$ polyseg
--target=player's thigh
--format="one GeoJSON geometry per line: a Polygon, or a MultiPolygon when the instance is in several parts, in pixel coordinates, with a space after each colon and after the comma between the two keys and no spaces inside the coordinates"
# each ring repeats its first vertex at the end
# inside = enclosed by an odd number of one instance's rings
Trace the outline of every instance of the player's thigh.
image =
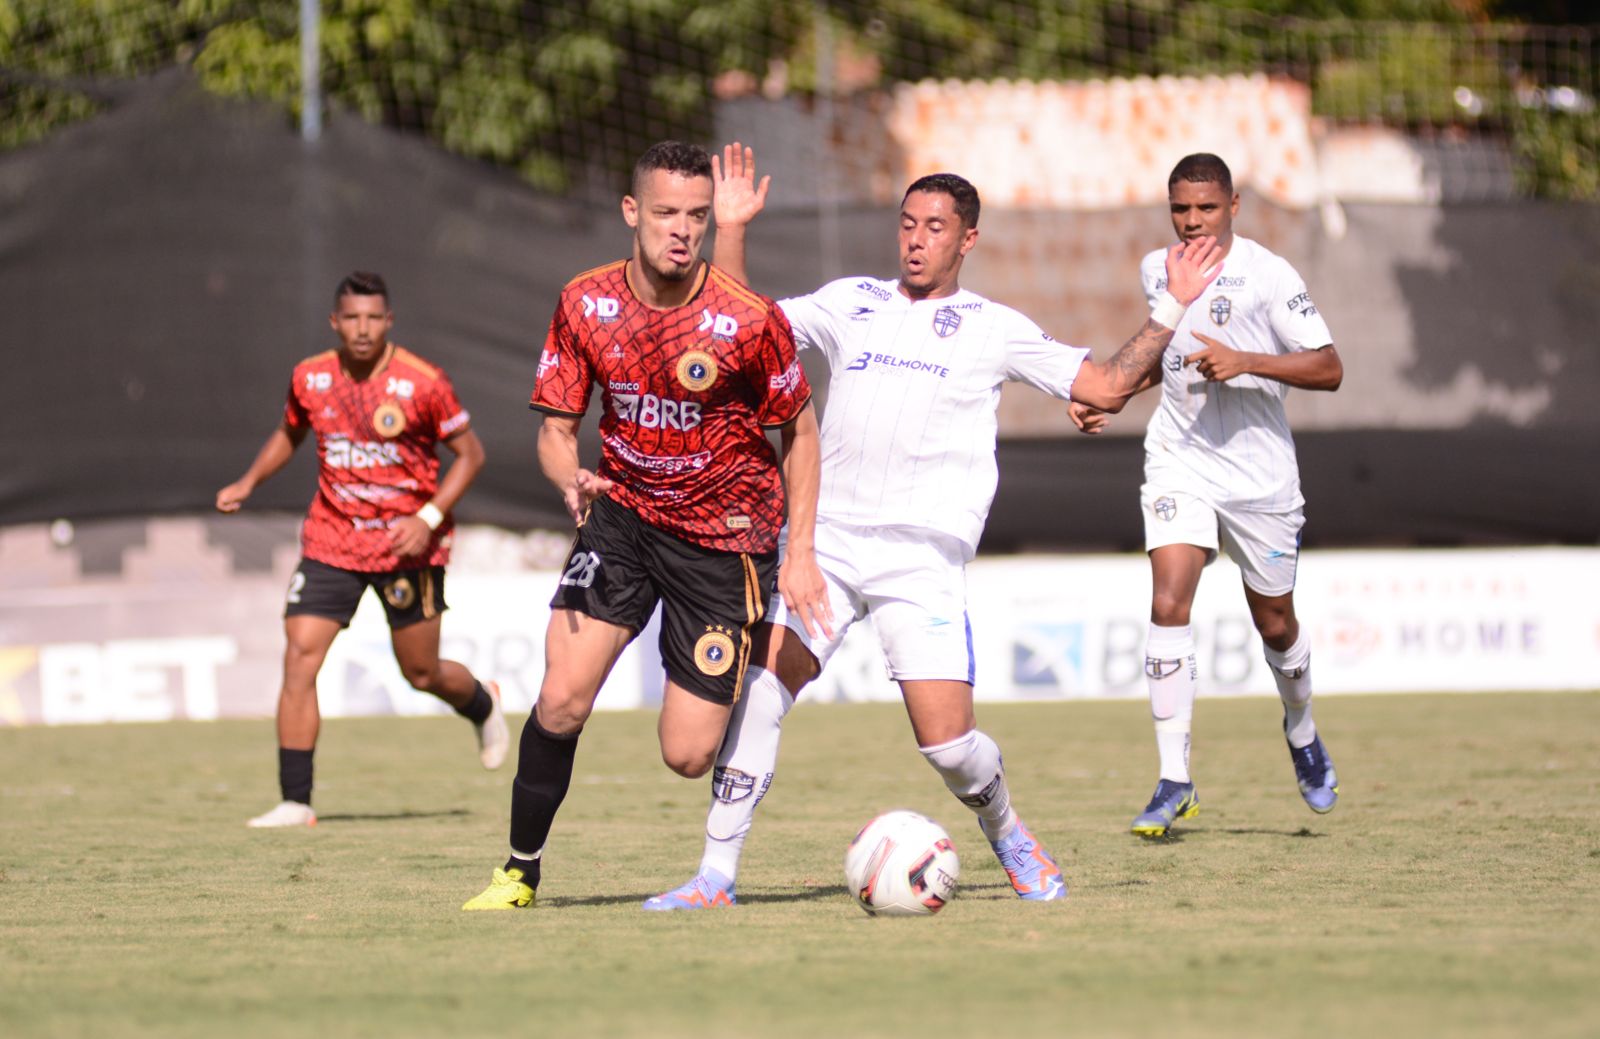
{"type": "Polygon", "coordinates": [[[1286,512],[1227,511],[1219,513],[1222,543],[1229,556],[1240,568],[1245,586],[1259,596],[1273,598],[1289,595],[1295,587],[1304,519],[1303,509],[1297,508],[1286,512]]]}
{"type": "MultiPolygon", "coordinates": [[[[820,631],[814,636],[806,631],[803,620],[787,608],[780,595],[774,594],[770,599],[763,637],[758,637],[756,662],[777,673],[791,692],[796,692],[822,670],[843,640],[848,630],[865,612],[865,603],[854,587],[854,569],[845,554],[845,544],[836,530],[819,524],[816,534],[816,560],[824,579],[831,613],[831,636],[820,631]]],[[[780,546],[779,564],[781,568],[784,552],[780,546]]]]}
{"type": "Polygon", "coordinates": [[[391,642],[397,663],[406,679],[414,686],[424,684],[435,678],[439,667],[442,618],[436,615],[431,618],[412,622],[391,630],[391,642]]]}
{"type": "Polygon", "coordinates": [[[722,742],[731,713],[731,705],[709,700],[669,679],[665,683],[661,712],[658,721],[658,734],[663,761],[675,772],[689,778],[698,778],[710,770],[722,742]]]}
{"type": "Polygon", "coordinates": [[[550,604],[552,611],[546,634],[546,667],[538,706],[540,722],[553,732],[567,732],[586,719],[605,677],[628,642],[645,626],[659,601],[647,559],[641,554],[643,525],[633,513],[603,497],[595,501],[573,541],[550,604]],[[551,728],[558,723],[567,728],[551,728]]]}
{"type": "Polygon", "coordinates": [[[1215,558],[1219,548],[1218,515],[1208,502],[1174,480],[1162,478],[1146,480],[1141,489],[1141,507],[1147,553],[1169,545],[1190,545],[1205,550],[1208,562],[1215,558]]]}
{"type": "Polygon", "coordinates": [[[443,566],[430,566],[392,571],[373,575],[370,581],[382,604],[392,633],[429,621],[437,621],[448,607],[444,597],[445,570],[443,566]]]}
{"type": "Polygon", "coordinates": [[[576,732],[587,721],[600,689],[618,658],[637,632],[632,629],[606,622],[569,608],[553,608],[547,628],[545,644],[546,667],[535,709],[540,723],[547,731],[562,735],[576,732]]]}
{"type": "Polygon", "coordinates": [[[905,680],[900,683],[905,706],[919,747],[931,747],[950,742],[976,728],[972,685],[965,682],[949,680],[905,680]]]}
{"type": "Polygon", "coordinates": [[[863,592],[892,679],[898,682],[930,680],[972,684],[976,677],[970,622],[966,607],[964,567],[957,548],[933,540],[895,537],[880,538],[876,546],[876,566],[865,578],[863,592]]]}
{"type": "Polygon", "coordinates": [[[287,629],[289,620],[298,617],[311,617],[331,620],[339,629],[347,626],[368,586],[371,575],[339,568],[308,558],[302,558],[291,576],[285,599],[284,615],[287,629]]]}
{"type": "Polygon", "coordinates": [[[667,677],[688,692],[717,704],[732,705],[739,694],[744,675],[754,656],[754,637],[758,626],[764,621],[773,594],[777,563],[777,551],[765,553],[723,552],[700,546],[661,531],[652,531],[648,546],[651,573],[662,603],[659,648],[667,677]]]}
{"type": "Polygon", "coordinates": [[[314,688],[314,681],[336,637],[343,628],[337,620],[313,614],[297,614],[284,618],[285,640],[284,673],[285,688],[314,688]]]}

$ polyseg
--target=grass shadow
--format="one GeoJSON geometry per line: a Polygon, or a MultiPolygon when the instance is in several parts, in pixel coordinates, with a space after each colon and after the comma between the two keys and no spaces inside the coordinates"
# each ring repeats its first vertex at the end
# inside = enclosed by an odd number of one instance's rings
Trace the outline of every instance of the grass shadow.
{"type": "MultiPolygon", "coordinates": [[[[739,893],[738,905],[781,904],[814,901],[848,895],[842,884],[809,888],[799,892],[769,893],[739,893]]],[[[540,898],[539,904],[551,907],[593,907],[628,904],[640,905],[648,898],[661,892],[655,891],[645,894],[613,895],[578,897],[562,897],[540,898]]]]}
{"type": "Polygon", "coordinates": [[[456,808],[433,811],[424,811],[408,810],[384,813],[337,813],[317,816],[317,824],[362,821],[398,821],[458,817],[465,817],[473,814],[466,809],[456,808]]]}

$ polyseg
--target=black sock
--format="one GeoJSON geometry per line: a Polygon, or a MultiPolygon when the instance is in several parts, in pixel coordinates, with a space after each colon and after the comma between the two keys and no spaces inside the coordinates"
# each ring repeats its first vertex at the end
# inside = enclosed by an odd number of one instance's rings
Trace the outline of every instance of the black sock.
{"type": "Polygon", "coordinates": [[[293,750],[280,747],[278,751],[280,788],[283,800],[310,805],[313,780],[313,760],[314,750],[293,750]]]}
{"type": "Polygon", "coordinates": [[[475,689],[473,697],[466,705],[454,708],[457,714],[477,725],[481,725],[491,714],[493,706],[493,700],[483,685],[475,679],[475,689]]]}
{"type": "MultiPolygon", "coordinates": [[[[521,734],[518,767],[513,785],[510,830],[510,847],[516,851],[531,854],[540,852],[546,843],[554,818],[569,788],[580,731],[569,736],[557,736],[546,731],[538,723],[535,714],[530,714],[521,734]]],[[[525,872],[525,884],[537,886],[540,861],[511,858],[506,868],[519,868],[525,872]]]]}

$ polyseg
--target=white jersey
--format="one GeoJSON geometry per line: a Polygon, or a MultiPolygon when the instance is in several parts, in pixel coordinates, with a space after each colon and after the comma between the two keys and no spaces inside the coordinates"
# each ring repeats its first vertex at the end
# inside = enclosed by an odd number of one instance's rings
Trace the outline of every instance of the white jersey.
{"type": "Polygon", "coordinates": [[[997,486],[997,409],[1003,382],[1020,380],[1064,401],[1088,351],[1057,343],[1019,312],[964,290],[946,298],[912,301],[899,291],[897,281],[858,277],[831,282],[809,295],[779,301],[793,328],[797,347],[821,349],[831,370],[821,430],[821,480],[818,519],[867,528],[894,527],[935,531],[959,540],[968,559],[975,553],[997,486]]]}
{"type": "MultiPolygon", "coordinates": [[[[1283,403],[1289,388],[1284,382],[1242,374],[1224,382],[1208,382],[1194,366],[1183,366],[1183,358],[1206,348],[1191,332],[1201,332],[1237,351],[1282,355],[1331,345],[1333,337],[1307,291],[1304,281],[1288,262],[1252,240],[1236,235],[1221,273],[1186,311],[1163,358],[1162,398],[1145,435],[1147,481],[1154,472],[1192,484],[1195,493],[1217,507],[1256,511],[1288,511],[1303,505],[1294,446],[1283,403]]],[[[1166,288],[1165,249],[1156,249],[1145,256],[1139,268],[1144,292],[1151,306],[1166,288]]]]}

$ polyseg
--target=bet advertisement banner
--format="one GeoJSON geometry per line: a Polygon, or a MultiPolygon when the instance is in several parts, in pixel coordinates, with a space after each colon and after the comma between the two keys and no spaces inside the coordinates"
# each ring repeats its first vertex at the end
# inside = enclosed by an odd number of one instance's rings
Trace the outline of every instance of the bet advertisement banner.
{"type": "MultiPolygon", "coordinates": [[[[1308,551],[1301,561],[1295,601],[1311,641],[1317,694],[1575,690],[1600,689],[1600,581],[1600,549],[1308,551]]],[[[272,716],[283,651],[281,608],[288,575],[257,575],[214,582],[110,582],[9,592],[0,606],[0,725],[103,723],[272,716]]],[[[1150,580],[1144,555],[984,557],[968,568],[968,598],[979,699],[992,702],[1144,697],[1143,660],[1150,580]]],[[[511,713],[528,710],[543,673],[543,637],[557,571],[489,573],[450,571],[442,653],[501,683],[511,713]]],[[[334,646],[318,682],[325,717],[445,713],[443,704],[406,686],[394,661],[381,607],[370,595],[334,646]]],[[[1238,571],[1224,557],[1205,571],[1193,613],[1203,696],[1272,695],[1274,688],[1244,603],[1238,571]]],[[[801,698],[812,703],[894,700],[899,692],[887,678],[869,618],[855,626],[821,678],[801,698]]],[[[600,694],[599,709],[652,707],[661,701],[661,671],[655,621],[626,652],[600,694]]]]}

